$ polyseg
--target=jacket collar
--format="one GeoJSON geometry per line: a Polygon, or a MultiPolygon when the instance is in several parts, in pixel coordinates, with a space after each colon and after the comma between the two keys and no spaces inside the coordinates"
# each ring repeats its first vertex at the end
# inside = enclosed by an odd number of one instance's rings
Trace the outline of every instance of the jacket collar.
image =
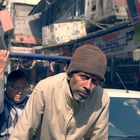
{"type": "Polygon", "coordinates": [[[64,91],[64,101],[67,108],[71,113],[75,112],[78,108],[79,110],[79,106],[78,102],[76,102],[72,96],[72,94],[70,90],[69,84],[67,79],[67,75],[66,73],[64,78],[61,87],[62,85],[62,91],[64,91]]]}

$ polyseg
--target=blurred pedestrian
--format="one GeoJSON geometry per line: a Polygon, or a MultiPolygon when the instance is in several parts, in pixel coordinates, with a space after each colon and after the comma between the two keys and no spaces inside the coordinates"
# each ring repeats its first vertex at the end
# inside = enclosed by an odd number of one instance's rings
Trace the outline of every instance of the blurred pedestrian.
{"type": "Polygon", "coordinates": [[[52,76],[60,73],[64,71],[62,67],[61,63],[57,62],[51,62],[50,65],[48,73],[48,76],[52,76]]]}
{"type": "Polygon", "coordinates": [[[10,135],[12,132],[25,106],[28,99],[27,95],[28,83],[28,78],[24,72],[19,70],[12,71],[9,75],[8,75],[6,84],[4,89],[4,75],[9,56],[9,51],[4,50],[0,50],[0,140],[8,140],[10,135]]]}
{"type": "Polygon", "coordinates": [[[37,84],[22,114],[21,118],[18,122],[9,140],[29,140],[33,139],[42,140],[87,140],[108,140],[108,121],[109,113],[108,109],[109,105],[109,98],[107,94],[100,85],[105,79],[104,76],[107,62],[104,54],[98,47],[90,45],[85,45],[79,47],[73,54],[71,62],[68,67],[66,72],[55,75],[42,80],[37,84]]]}

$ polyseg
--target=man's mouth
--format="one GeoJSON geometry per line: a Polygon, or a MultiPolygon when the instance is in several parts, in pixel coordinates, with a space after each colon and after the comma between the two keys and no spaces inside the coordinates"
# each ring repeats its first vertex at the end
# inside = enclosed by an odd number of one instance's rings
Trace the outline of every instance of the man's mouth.
{"type": "Polygon", "coordinates": [[[84,99],[86,99],[87,98],[89,94],[84,92],[78,91],[78,95],[84,99]]]}

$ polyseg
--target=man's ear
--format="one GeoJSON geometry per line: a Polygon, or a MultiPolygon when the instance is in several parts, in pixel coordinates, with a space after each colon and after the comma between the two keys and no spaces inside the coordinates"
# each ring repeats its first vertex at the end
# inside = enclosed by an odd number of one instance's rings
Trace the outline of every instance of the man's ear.
{"type": "Polygon", "coordinates": [[[71,76],[72,78],[72,73],[67,73],[68,80],[70,80],[71,76]]]}

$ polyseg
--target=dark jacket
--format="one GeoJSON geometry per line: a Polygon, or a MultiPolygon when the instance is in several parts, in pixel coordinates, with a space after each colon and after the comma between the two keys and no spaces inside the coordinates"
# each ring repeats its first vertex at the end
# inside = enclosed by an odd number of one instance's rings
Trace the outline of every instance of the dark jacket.
{"type": "Polygon", "coordinates": [[[25,100],[18,104],[13,103],[7,95],[8,94],[4,93],[4,80],[2,77],[0,80],[0,100],[1,98],[0,103],[0,140],[8,140],[8,139],[14,128],[17,122],[20,115],[21,115],[22,111],[24,108],[27,102],[28,98],[28,97],[24,99],[25,100]]]}

